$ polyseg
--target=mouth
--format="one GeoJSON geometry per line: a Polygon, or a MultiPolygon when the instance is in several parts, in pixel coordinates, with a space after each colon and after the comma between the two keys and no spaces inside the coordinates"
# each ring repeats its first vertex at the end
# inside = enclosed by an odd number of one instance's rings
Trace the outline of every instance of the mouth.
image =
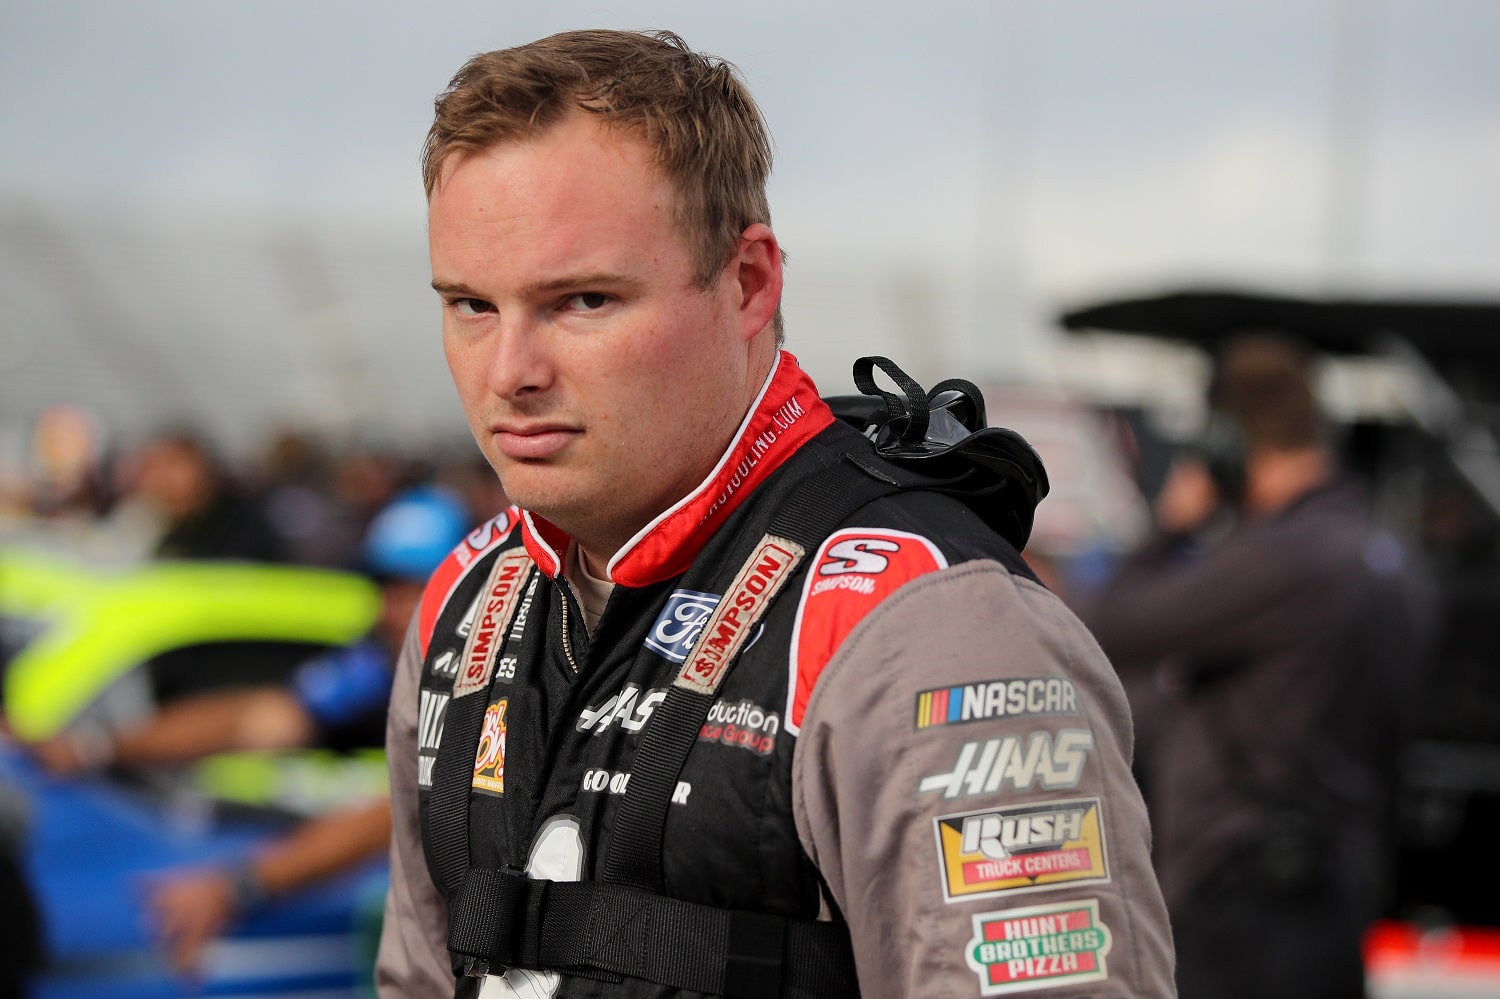
{"type": "Polygon", "coordinates": [[[568,426],[553,424],[527,426],[499,425],[490,427],[491,438],[500,453],[511,460],[522,461],[544,460],[555,456],[582,434],[581,430],[568,426]]]}

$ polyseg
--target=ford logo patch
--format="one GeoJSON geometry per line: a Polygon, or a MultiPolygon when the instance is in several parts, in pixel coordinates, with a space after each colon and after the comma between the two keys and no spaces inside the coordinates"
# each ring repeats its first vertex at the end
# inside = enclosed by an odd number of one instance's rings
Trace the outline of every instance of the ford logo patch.
{"type": "Polygon", "coordinates": [[[674,663],[684,663],[708,618],[721,599],[720,595],[678,589],[672,593],[645,641],[647,647],[674,663]]]}

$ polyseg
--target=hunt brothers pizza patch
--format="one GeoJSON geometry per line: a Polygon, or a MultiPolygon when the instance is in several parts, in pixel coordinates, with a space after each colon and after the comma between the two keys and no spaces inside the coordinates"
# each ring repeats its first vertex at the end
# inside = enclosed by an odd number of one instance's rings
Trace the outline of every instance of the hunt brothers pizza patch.
{"type": "Polygon", "coordinates": [[[1098,798],[1087,798],[998,809],[989,809],[940,817],[934,820],[946,902],[964,900],[1072,884],[1108,881],[1109,873],[1098,798]]]}
{"type": "Polygon", "coordinates": [[[974,938],[970,940],[965,956],[967,963],[979,975],[982,995],[991,996],[1105,980],[1108,976],[1105,959],[1112,945],[1111,933],[1099,918],[1096,898],[973,916],[974,938]]]}

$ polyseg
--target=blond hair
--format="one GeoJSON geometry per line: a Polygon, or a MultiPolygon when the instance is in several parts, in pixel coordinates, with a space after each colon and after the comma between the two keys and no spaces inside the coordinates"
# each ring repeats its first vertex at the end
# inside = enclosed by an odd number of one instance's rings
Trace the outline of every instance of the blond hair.
{"type": "Polygon", "coordinates": [[[542,131],[579,111],[599,116],[606,125],[641,137],[654,152],[656,162],[676,191],[675,219],[694,261],[697,281],[707,288],[731,258],[747,225],[771,221],[765,190],[772,159],[769,135],[759,110],[734,67],[723,60],[693,52],[672,32],[647,33],[603,30],[563,32],[522,46],[480,54],[467,61],[435,103],[436,115],[423,149],[422,168],[427,197],[432,197],[445,162],[456,153],[477,151],[542,131]]]}

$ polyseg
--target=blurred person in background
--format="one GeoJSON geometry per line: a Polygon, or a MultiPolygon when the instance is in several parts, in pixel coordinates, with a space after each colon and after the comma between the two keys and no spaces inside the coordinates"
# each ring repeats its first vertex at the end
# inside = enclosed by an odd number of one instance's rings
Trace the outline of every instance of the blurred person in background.
{"type": "Polygon", "coordinates": [[[286,428],[273,435],[261,459],[257,477],[259,500],[281,551],[294,563],[339,568],[357,567],[360,543],[369,518],[356,519],[334,490],[335,459],[311,433],[286,428]]]}
{"type": "Polygon", "coordinates": [[[1123,676],[1149,674],[1155,687],[1142,764],[1155,833],[1155,860],[1173,921],[1183,999],[1352,999],[1363,995],[1362,933],[1382,908],[1397,754],[1434,627],[1434,591],[1411,552],[1374,523],[1361,485],[1341,474],[1318,408],[1310,353],[1291,340],[1268,334],[1243,336],[1222,348],[1210,394],[1211,415],[1201,445],[1173,467],[1156,502],[1156,534],[1100,593],[1079,602],[1077,608],[1123,676]]]}
{"type": "MultiPolygon", "coordinates": [[[[187,763],[213,753],[234,750],[274,750],[316,747],[344,750],[382,746],[394,659],[429,575],[470,530],[469,512],[457,496],[442,487],[420,486],[402,493],[373,520],[363,545],[365,569],[381,584],[381,614],[367,639],[308,662],[297,670],[289,684],[209,693],[173,702],[140,727],[108,735],[97,730],[60,736],[35,747],[38,757],[51,772],[64,776],[109,765],[131,766],[187,763]]],[[[390,819],[387,799],[383,798],[312,819],[248,857],[224,866],[189,870],[167,876],[153,887],[147,907],[176,969],[190,973],[202,958],[204,948],[228,926],[265,899],[290,893],[384,853],[389,840],[390,819]]]]}
{"type": "Polygon", "coordinates": [[[216,691],[175,700],[137,727],[109,734],[94,730],[60,735],[36,746],[37,757],[52,774],[65,775],[106,765],[171,765],[230,750],[269,750],[319,746],[336,749],[382,745],[394,659],[429,575],[471,527],[468,512],[458,497],[442,487],[422,486],[404,492],[373,520],[363,544],[363,567],[381,587],[381,609],[371,632],[359,642],[312,659],[297,668],[288,684],[216,691]]]}
{"type": "Polygon", "coordinates": [[[152,553],[159,558],[281,561],[286,555],[260,504],[234,488],[216,455],[206,441],[187,431],[171,431],[152,438],[135,452],[124,502],[138,502],[156,514],[162,527],[152,553]]]}

